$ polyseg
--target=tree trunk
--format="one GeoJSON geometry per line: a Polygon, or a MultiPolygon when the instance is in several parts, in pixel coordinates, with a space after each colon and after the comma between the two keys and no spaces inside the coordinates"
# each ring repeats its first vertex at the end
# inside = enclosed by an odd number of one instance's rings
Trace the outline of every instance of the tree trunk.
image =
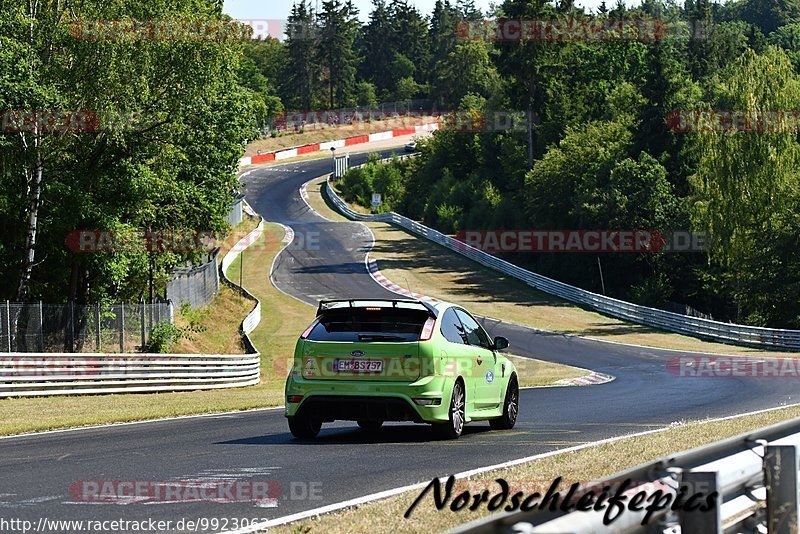
{"type": "Polygon", "coordinates": [[[27,230],[24,261],[16,298],[20,302],[26,301],[28,297],[30,282],[34,265],[36,249],[38,228],[38,213],[40,205],[43,176],[43,163],[39,149],[38,137],[35,143],[35,148],[37,152],[36,165],[29,177],[29,200],[27,230]]]}

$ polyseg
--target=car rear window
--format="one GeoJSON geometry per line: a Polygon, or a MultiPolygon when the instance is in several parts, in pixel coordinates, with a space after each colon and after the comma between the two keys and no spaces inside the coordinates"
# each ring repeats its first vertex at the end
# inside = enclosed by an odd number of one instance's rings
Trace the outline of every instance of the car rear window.
{"type": "Polygon", "coordinates": [[[338,308],[324,311],[319,322],[306,339],[313,341],[370,342],[411,342],[418,341],[423,327],[429,316],[426,311],[409,309],[375,307],[373,308],[338,308]]]}

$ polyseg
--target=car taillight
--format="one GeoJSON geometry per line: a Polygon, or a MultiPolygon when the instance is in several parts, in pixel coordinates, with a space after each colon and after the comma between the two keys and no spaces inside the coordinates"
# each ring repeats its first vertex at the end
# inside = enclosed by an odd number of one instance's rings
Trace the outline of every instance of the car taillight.
{"type": "Polygon", "coordinates": [[[290,403],[298,403],[302,401],[303,397],[303,395],[291,395],[287,396],[287,401],[290,403]]]}
{"type": "Polygon", "coordinates": [[[435,322],[435,318],[428,318],[426,322],[423,327],[422,331],[420,335],[420,341],[426,341],[431,339],[433,333],[435,322]]]}
{"type": "Polygon", "coordinates": [[[302,339],[307,339],[307,338],[310,334],[319,321],[315,320],[302,334],[300,337],[302,339]]]}

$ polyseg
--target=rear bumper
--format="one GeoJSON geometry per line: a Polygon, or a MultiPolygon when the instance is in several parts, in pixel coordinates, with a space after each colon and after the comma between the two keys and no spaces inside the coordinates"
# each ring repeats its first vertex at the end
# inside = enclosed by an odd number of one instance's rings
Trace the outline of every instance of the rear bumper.
{"type": "Polygon", "coordinates": [[[307,398],[301,405],[296,414],[303,416],[307,414],[319,418],[324,422],[330,422],[338,420],[363,421],[412,421],[418,423],[425,422],[414,406],[404,399],[392,397],[333,396],[320,395],[307,398]]]}
{"type": "Polygon", "coordinates": [[[296,403],[287,401],[285,405],[285,416],[290,417],[298,415],[319,417],[324,422],[331,422],[337,420],[364,421],[407,421],[419,423],[447,422],[449,415],[448,410],[452,388],[452,380],[444,377],[428,377],[413,383],[372,383],[337,381],[306,380],[296,377],[290,377],[286,386],[286,395],[303,395],[302,402],[296,403]],[[414,399],[442,399],[438,405],[425,406],[414,403],[414,399]]]}

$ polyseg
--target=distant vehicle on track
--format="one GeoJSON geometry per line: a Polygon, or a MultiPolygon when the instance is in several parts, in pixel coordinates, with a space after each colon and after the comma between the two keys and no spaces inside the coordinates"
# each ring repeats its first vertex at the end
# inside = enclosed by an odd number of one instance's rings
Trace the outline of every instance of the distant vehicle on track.
{"type": "Polygon", "coordinates": [[[462,308],[446,302],[431,303],[419,300],[356,300],[320,301],[316,319],[302,334],[296,345],[293,367],[287,379],[285,412],[292,434],[299,438],[313,438],[318,434],[323,423],[339,420],[355,421],[364,431],[377,432],[385,421],[406,421],[432,424],[435,434],[442,439],[455,439],[461,436],[465,423],[488,420],[493,429],[512,429],[516,423],[519,407],[519,385],[516,367],[501,351],[509,346],[508,340],[502,337],[491,339],[475,318],[462,308]]]}
{"type": "Polygon", "coordinates": [[[417,150],[417,143],[416,141],[412,141],[405,145],[405,152],[410,153],[416,152],[417,150]]]}

